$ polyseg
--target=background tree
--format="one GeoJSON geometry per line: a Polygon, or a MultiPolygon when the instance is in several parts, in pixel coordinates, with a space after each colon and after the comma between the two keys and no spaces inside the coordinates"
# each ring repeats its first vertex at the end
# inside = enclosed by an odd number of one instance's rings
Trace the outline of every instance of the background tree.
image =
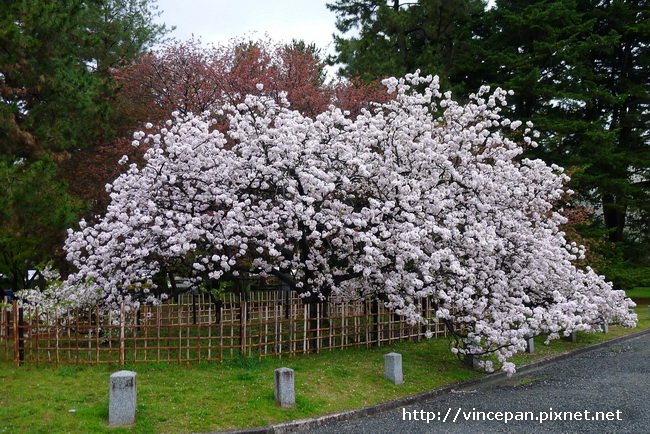
{"type": "Polygon", "coordinates": [[[328,3],[328,8],[337,14],[337,29],[344,34],[335,37],[335,46],[338,53],[329,61],[343,64],[340,73],[349,78],[358,77],[366,81],[392,76],[400,76],[418,69],[439,75],[445,85],[466,95],[480,86],[481,60],[475,56],[475,49],[482,26],[481,19],[484,13],[486,2],[482,0],[445,1],[441,0],[413,1],[387,0],[338,0],[328,3]],[[346,37],[345,33],[358,29],[358,35],[346,37]]]}
{"type": "MultiPolygon", "coordinates": [[[[1,236],[8,256],[0,255],[0,269],[13,273],[18,256],[21,269],[32,268],[47,257],[45,253],[49,248],[52,255],[57,252],[52,240],[64,238],[62,230],[71,212],[77,212],[80,208],[69,204],[75,203],[56,168],[79,150],[113,142],[117,132],[114,126],[119,125],[115,102],[117,86],[112,76],[113,69],[129,62],[164,34],[166,28],[153,22],[156,15],[154,3],[148,0],[100,0],[96,1],[70,0],[58,1],[26,0],[5,2],[0,10],[0,159],[4,164],[2,184],[8,209],[0,223],[1,236]],[[20,169],[13,167],[14,161],[21,161],[20,169]],[[52,210],[56,203],[62,209],[52,210]],[[16,191],[25,197],[18,199],[16,191]]],[[[17,283],[22,277],[10,275],[9,279],[17,283]]]]}
{"type": "Polygon", "coordinates": [[[56,180],[56,165],[51,161],[43,159],[31,163],[22,159],[13,161],[0,159],[0,230],[0,274],[4,276],[5,284],[14,291],[26,288],[30,284],[28,272],[36,263],[49,261],[59,253],[66,233],[66,229],[74,225],[82,204],[68,195],[63,184],[56,180]]]}
{"type": "Polygon", "coordinates": [[[5,4],[0,13],[0,115],[0,132],[4,137],[0,153],[30,158],[38,152],[72,150],[89,146],[99,141],[111,139],[112,105],[115,89],[110,72],[112,68],[127,63],[164,33],[164,27],[153,23],[152,3],[147,0],[106,0],[91,2],[72,0],[57,2],[30,0],[5,4]]]}
{"type": "Polygon", "coordinates": [[[385,91],[378,83],[372,84],[350,81],[325,82],[325,63],[318,49],[301,41],[294,41],[288,44],[281,44],[268,40],[249,41],[236,39],[225,45],[204,46],[200,40],[174,41],[149,54],[142,56],[138,62],[116,71],[115,75],[121,86],[120,95],[121,106],[131,119],[141,122],[165,122],[175,110],[182,114],[201,113],[225,102],[237,104],[247,95],[264,94],[279,99],[280,92],[286,92],[293,108],[304,114],[315,115],[325,110],[329,104],[335,101],[342,107],[357,112],[369,102],[385,100],[385,91]],[[258,89],[258,84],[262,84],[262,90],[258,89]]]}

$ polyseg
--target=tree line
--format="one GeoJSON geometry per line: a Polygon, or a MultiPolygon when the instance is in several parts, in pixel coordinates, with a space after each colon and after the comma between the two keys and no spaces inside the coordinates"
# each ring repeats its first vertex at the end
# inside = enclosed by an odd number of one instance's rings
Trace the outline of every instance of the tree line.
{"type": "Polygon", "coordinates": [[[569,168],[578,197],[564,207],[573,223],[565,230],[588,245],[598,260],[597,266],[620,286],[646,285],[650,221],[648,129],[649,79],[648,62],[649,8],[648,1],[496,1],[491,7],[481,0],[435,1],[338,0],[327,5],[337,15],[336,55],[326,61],[344,65],[339,73],[346,79],[326,84],[324,73],[326,60],[316,47],[297,40],[288,44],[241,40],[220,47],[206,47],[198,41],[170,41],[154,50],[164,40],[170,29],[156,23],[158,12],[152,0],[68,0],[56,2],[32,0],[9,2],[0,13],[0,272],[4,285],[17,290],[30,284],[27,271],[53,258],[64,273],[70,271],[61,249],[68,228],[75,227],[81,216],[90,222],[100,219],[111,199],[103,186],[126,169],[116,163],[123,154],[138,163],[144,151],[131,146],[133,131],[164,123],[173,111],[198,113],[222,102],[237,103],[247,94],[279,94],[285,90],[294,108],[311,117],[325,110],[331,101],[355,114],[370,101],[386,101],[387,97],[377,80],[389,76],[401,76],[415,70],[440,75],[442,85],[464,99],[485,83],[515,91],[506,108],[511,119],[531,120],[542,133],[539,147],[527,151],[530,155],[569,168]]]}

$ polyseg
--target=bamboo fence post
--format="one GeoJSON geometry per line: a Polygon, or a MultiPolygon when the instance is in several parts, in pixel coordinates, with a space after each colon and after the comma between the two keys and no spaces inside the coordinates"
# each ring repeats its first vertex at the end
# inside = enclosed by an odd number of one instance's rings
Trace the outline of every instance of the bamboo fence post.
{"type": "MultiPolygon", "coordinates": [[[[186,327],[186,363],[190,358],[190,348],[191,344],[190,335],[190,312],[188,308],[187,312],[186,327]]],[[[192,294],[192,324],[196,324],[195,319],[196,321],[196,305],[194,297],[194,294],[192,294]]]]}
{"type": "Polygon", "coordinates": [[[3,344],[4,348],[4,354],[5,362],[8,362],[8,353],[9,355],[8,346],[9,330],[7,310],[8,301],[6,295],[3,299],[3,304],[2,309],[0,312],[0,326],[1,328],[0,333],[0,337],[2,337],[3,344]]]}
{"type": "Polygon", "coordinates": [[[293,310],[293,304],[289,303],[288,306],[288,315],[289,325],[288,323],[289,333],[288,341],[289,347],[289,354],[292,354],[294,350],[294,344],[295,346],[294,337],[294,327],[295,329],[293,310]]]}
{"type": "Polygon", "coordinates": [[[265,311],[264,332],[264,354],[267,355],[268,353],[268,331],[269,313],[269,309],[268,302],[265,307],[265,311]]]}
{"type": "Polygon", "coordinates": [[[232,303],[229,305],[231,306],[230,313],[230,334],[229,349],[231,359],[233,357],[234,347],[234,337],[235,317],[234,304],[232,303]]]}
{"type": "Polygon", "coordinates": [[[70,312],[69,309],[66,313],[66,318],[67,340],[67,344],[68,364],[72,358],[71,353],[71,327],[70,312]]]}
{"type": "Polygon", "coordinates": [[[308,348],[308,341],[307,337],[308,333],[308,305],[304,303],[303,314],[303,354],[307,352],[308,348]]]}
{"type": "Polygon", "coordinates": [[[221,319],[219,325],[219,338],[220,342],[219,346],[220,356],[220,362],[223,362],[223,340],[224,336],[223,329],[224,322],[223,309],[223,305],[222,303],[219,307],[220,311],[220,317],[221,319]]]}
{"type": "Polygon", "coordinates": [[[149,326],[148,322],[149,314],[149,308],[146,306],[144,306],[143,324],[144,328],[144,359],[145,363],[147,361],[148,351],[148,332],[149,326]]]}
{"type": "Polygon", "coordinates": [[[161,335],[160,337],[161,326],[162,306],[158,305],[157,307],[156,320],[156,339],[157,355],[157,359],[158,363],[160,360],[161,335]]]}
{"type": "Polygon", "coordinates": [[[35,362],[36,366],[39,366],[39,329],[38,310],[37,306],[32,316],[32,310],[28,308],[28,315],[27,315],[29,323],[28,328],[29,345],[27,347],[27,359],[31,362],[35,362]],[[32,337],[32,330],[34,329],[34,325],[31,318],[36,318],[35,331],[32,337]]]}
{"type": "Polygon", "coordinates": [[[370,334],[369,325],[371,324],[372,318],[372,313],[373,312],[368,309],[368,300],[365,300],[366,308],[366,328],[365,326],[366,332],[366,348],[370,348],[370,334]]]}
{"type": "Polygon", "coordinates": [[[58,313],[55,309],[55,345],[56,365],[58,366],[60,362],[60,358],[59,349],[60,345],[59,328],[59,318],[58,313]]]}
{"type": "Polygon", "coordinates": [[[282,318],[284,318],[284,306],[282,305],[277,306],[278,315],[275,320],[278,332],[276,335],[276,340],[278,336],[280,338],[276,344],[276,353],[282,358],[282,318]]]}
{"type": "Polygon", "coordinates": [[[23,364],[25,361],[25,331],[26,325],[24,319],[24,307],[18,307],[18,344],[19,364],[23,364]]]}
{"type": "Polygon", "coordinates": [[[316,315],[316,350],[317,354],[320,354],[320,314],[322,309],[320,308],[322,304],[322,302],[317,304],[316,315]]]}
{"type": "Polygon", "coordinates": [[[178,302],[177,316],[178,338],[178,342],[177,361],[179,365],[181,363],[182,345],[182,332],[181,317],[181,313],[182,309],[180,303],[180,298],[178,302]]]}
{"type": "Polygon", "coordinates": [[[328,312],[330,313],[330,317],[328,323],[329,343],[329,348],[331,352],[332,346],[333,330],[333,317],[332,312],[333,304],[328,301],[325,302],[328,303],[328,312]]]}
{"type": "Polygon", "coordinates": [[[80,349],[79,340],[80,329],[79,316],[79,309],[75,309],[75,316],[74,314],[75,324],[75,364],[78,365],[80,361],[79,358],[80,349]]]}
{"type": "Polygon", "coordinates": [[[211,358],[212,340],[211,338],[212,320],[212,303],[208,303],[208,346],[207,356],[208,362],[211,358]]]}
{"type": "Polygon", "coordinates": [[[246,331],[247,323],[247,304],[246,300],[242,300],[240,294],[240,353],[243,358],[246,354],[246,347],[247,329],[246,331]]]}
{"type": "Polygon", "coordinates": [[[120,337],[119,348],[120,366],[124,366],[125,360],[125,307],[124,300],[122,300],[120,310],[120,337]]]}
{"type": "Polygon", "coordinates": [[[51,325],[50,318],[50,312],[51,311],[47,310],[45,316],[46,314],[46,323],[48,328],[47,339],[47,346],[48,350],[47,351],[47,361],[51,363],[51,328],[50,323],[51,325]]]}
{"type": "Polygon", "coordinates": [[[113,357],[113,338],[112,340],[113,336],[114,329],[112,319],[112,310],[110,309],[109,308],[108,313],[106,325],[106,328],[108,332],[108,361],[112,363],[113,357]]]}
{"type": "Polygon", "coordinates": [[[99,307],[96,307],[95,311],[96,327],[95,346],[96,344],[96,363],[99,364],[100,360],[100,338],[99,340],[101,330],[100,326],[100,322],[99,307]]]}
{"type": "Polygon", "coordinates": [[[18,326],[18,311],[17,302],[14,300],[12,304],[12,324],[13,332],[12,334],[14,346],[13,357],[14,361],[14,365],[17,369],[20,363],[19,359],[18,326]]]}
{"type": "Polygon", "coordinates": [[[343,303],[341,306],[342,313],[341,332],[341,347],[344,348],[347,344],[347,319],[346,317],[347,303],[343,303]]]}
{"type": "Polygon", "coordinates": [[[353,343],[358,345],[361,340],[359,325],[360,321],[359,312],[355,312],[354,318],[353,320],[354,330],[353,335],[354,339],[353,343]]]}

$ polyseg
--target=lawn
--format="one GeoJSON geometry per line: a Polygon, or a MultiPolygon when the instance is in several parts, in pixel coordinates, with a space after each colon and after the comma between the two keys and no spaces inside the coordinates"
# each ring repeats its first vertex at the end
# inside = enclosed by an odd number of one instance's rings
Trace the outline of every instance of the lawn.
{"type": "MultiPolygon", "coordinates": [[[[262,359],[238,359],[220,364],[181,365],[173,364],[138,364],[135,368],[127,366],[137,372],[138,400],[136,423],[132,428],[107,429],[108,395],[108,377],[117,367],[79,367],[75,366],[16,368],[4,364],[0,365],[0,383],[3,392],[0,397],[0,432],[14,433],[87,432],[180,432],[205,431],[258,426],[367,406],[483,375],[463,367],[448,350],[448,339],[440,338],[417,343],[402,343],[379,348],[337,350],[316,355],[262,359]],[[273,370],[281,365],[295,369],[297,404],[294,409],[278,409],[273,401],[273,370]],[[390,351],[400,352],[403,356],[405,384],[397,387],[383,379],[383,354],[390,351]]],[[[515,360],[519,364],[550,356],[635,331],[611,326],[609,334],[579,334],[579,342],[554,341],[550,346],[543,346],[541,336],[536,343],[536,354],[522,355],[515,360]]],[[[639,329],[650,327],[646,307],[639,307],[639,329]]]]}
{"type": "Polygon", "coordinates": [[[635,287],[630,290],[626,291],[626,295],[631,298],[642,299],[650,299],[650,287],[635,287]]]}

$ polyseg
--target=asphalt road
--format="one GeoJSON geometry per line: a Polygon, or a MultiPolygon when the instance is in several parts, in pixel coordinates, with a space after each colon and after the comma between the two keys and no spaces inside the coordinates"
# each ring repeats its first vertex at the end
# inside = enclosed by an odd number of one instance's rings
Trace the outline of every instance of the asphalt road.
{"type": "Polygon", "coordinates": [[[650,433],[650,333],[639,337],[578,354],[515,376],[444,393],[420,403],[361,418],[330,423],[317,427],[305,427],[301,432],[324,433],[520,433],[650,433]],[[518,418],[534,420],[514,420],[518,418]]]}

